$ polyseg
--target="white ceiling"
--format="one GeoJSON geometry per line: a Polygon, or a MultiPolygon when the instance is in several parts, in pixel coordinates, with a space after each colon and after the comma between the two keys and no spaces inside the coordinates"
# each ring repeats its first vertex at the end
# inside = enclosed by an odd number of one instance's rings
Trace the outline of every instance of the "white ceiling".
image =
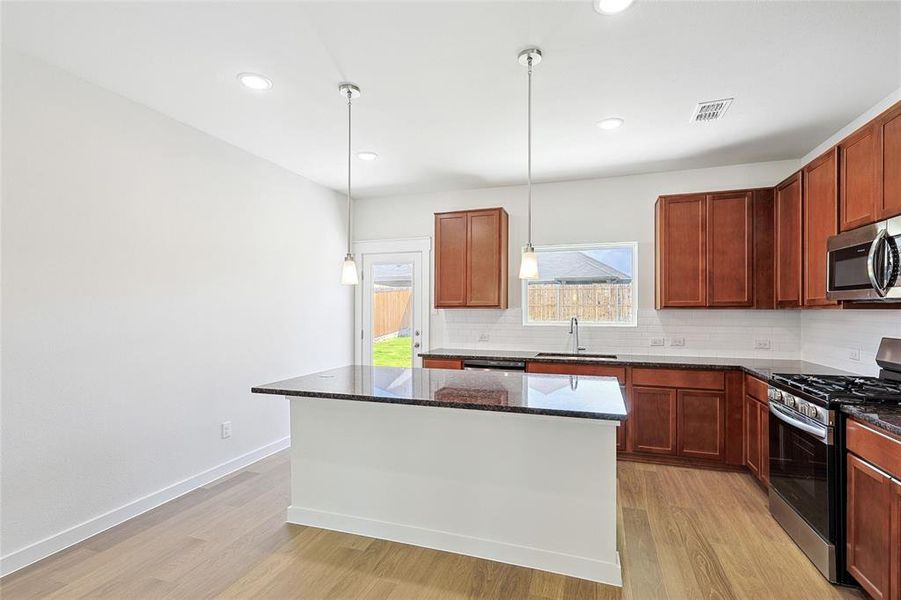
{"type": "Polygon", "coordinates": [[[545,53],[534,79],[534,174],[539,182],[800,157],[852,119],[901,85],[901,2],[638,2],[626,12],[613,17],[595,14],[590,1],[537,2],[294,2],[2,3],[3,44],[60,67],[327,186],[341,190],[345,181],[346,108],[335,87],[342,80],[357,82],[364,92],[354,108],[354,149],[378,152],[376,162],[355,161],[355,191],[368,196],[521,183],[525,178],[525,72],[515,58],[520,49],[536,43],[545,53]],[[736,99],[723,121],[693,126],[688,120],[696,101],[732,96],[736,99]],[[275,82],[272,91],[254,94],[239,87],[234,76],[241,71],[263,72],[275,82]],[[612,133],[597,129],[594,122],[612,115],[624,117],[626,125],[612,133]]]}

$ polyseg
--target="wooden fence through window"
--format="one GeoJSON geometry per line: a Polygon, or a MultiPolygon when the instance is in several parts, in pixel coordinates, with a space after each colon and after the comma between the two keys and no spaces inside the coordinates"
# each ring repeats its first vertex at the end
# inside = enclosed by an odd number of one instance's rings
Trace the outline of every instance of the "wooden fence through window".
{"type": "Polygon", "coordinates": [[[528,302],[529,320],[534,322],[551,321],[567,321],[575,315],[580,321],[598,321],[630,323],[632,311],[632,287],[630,283],[615,284],[609,283],[585,284],[549,284],[528,284],[528,302]]]}
{"type": "Polygon", "coordinates": [[[387,335],[408,332],[411,326],[411,307],[412,290],[408,288],[399,289],[378,289],[373,292],[373,339],[387,335]]]}

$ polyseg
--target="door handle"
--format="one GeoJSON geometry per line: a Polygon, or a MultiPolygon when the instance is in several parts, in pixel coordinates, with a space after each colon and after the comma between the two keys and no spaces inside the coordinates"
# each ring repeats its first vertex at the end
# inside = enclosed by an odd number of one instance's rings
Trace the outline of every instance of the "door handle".
{"type": "Polygon", "coordinates": [[[887,229],[881,229],[877,234],[872,243],[867,258],[867,272],[870,282],[877,294],[881,297],[886,296],[887,290],[879,280],[885,275],[885,265],[883,265],[882,273],[877,273],[875,262],[879,253],[880,246],[888,241],[886,239],[887,233],[887,229]]]}

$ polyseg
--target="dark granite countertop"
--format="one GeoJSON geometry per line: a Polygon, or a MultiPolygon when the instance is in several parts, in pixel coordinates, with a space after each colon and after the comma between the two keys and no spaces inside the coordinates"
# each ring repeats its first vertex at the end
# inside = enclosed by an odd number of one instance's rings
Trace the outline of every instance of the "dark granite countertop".
{"type": "Polygon", "coordinates": [[[520,372],[461,371],[438,369],[412,369],[352,365],[251,388],[253,393],[309,397],[494,411],[620,421],[626,418],[627,412],[617,378],[559,375],[531,374],[520,372]]]}
{"type": "Polygon", "coordinates": [[[865,422],[895,434],[901,436],[901,405],[895,404],[865,404],[851,404],[842,406],[841,411],[859,421],[865,422]]]}
{"type": "Polygon", "coordinates": [[[572,363],[582,363],[650,367],[662,368],[671,367],[694,369],[710,369],[741,370],[757,377],[768,380],[773,373],[794,374],[851,375],[849,372],[805,361],[795,360],[719,357],[665,356],[617,354],[615,359],[592,359],[583,355],[577,358],[545,357],[537,356],[539,351],[452,349],[439,348],[419,354],[424,358],[451,359],[483,359],[512,360],[567,364],[572,363]]]}

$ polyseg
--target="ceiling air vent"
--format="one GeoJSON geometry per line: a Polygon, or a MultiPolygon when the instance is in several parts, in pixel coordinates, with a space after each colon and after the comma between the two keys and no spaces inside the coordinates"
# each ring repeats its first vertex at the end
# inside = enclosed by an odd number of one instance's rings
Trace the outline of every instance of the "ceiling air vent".
{"type": "Polygon", "coordinates": [[[733,102],[733,98],[727,98],[718,100],[697,103],[689,122],[708,122],[721,118],[733,102]]]}

